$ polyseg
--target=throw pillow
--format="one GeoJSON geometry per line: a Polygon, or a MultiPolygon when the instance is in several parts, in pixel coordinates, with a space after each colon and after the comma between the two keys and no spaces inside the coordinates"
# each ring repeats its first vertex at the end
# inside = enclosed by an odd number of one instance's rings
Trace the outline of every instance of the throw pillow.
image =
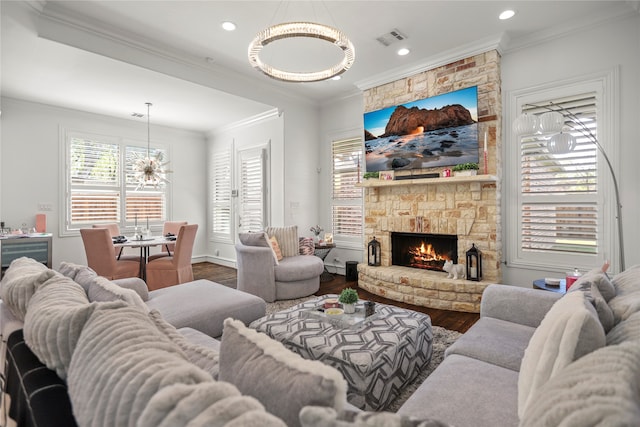
{"type": "Polygon", "coordinates": [[[315,251],[315,246],[313,238],[307,237],[302,237],[300,238],[299,239],[299,254],[304,255],[314,255],[315,251]]]}
{"type": "Polygon", "coordinates": [[[609,426],[637,426],[640,419],[640,401],[637,394],[640,389],[640,343],[636,341],[601,348],[573,363],[535,392],[534,398],[535,404],[529,405],[521,418],[520,427],[549,426],[584,427],[609,426]]]}
{"type": "Polygon", "coordinates": [[[613,345],[622,343],[622,342],[634,340],[640,343],[640,312],[636,312],[628,317],[627,319],[617,324],[606,336],[607,345],[613,345]]]}
{"type": "Polygon", "coordinates": [[[210,374],[213,379],[217,379],[219,372],[219,353],[209,348],[196,344],[192,343],[186,339],[183,335],[179,333],[175,327],[164,320],[159,312],[154,309],[149,312],[149,317],[159,330],[181,349],[189,361],[210,374]]]}
{"type": "Polygon", "coordinates": [[[608,302],[614,314],[616,324],[627,319],[633,314],[640,311],[640,264],[630,268],[621,273],[617,274],[612,281],[616,290],[616,296],[608,302]]]}
{"type": "Polygon", "coordinates": [[[270,247],[268,239],[268,235],[264,232],[250,232],[248,233],[239,233],[239,239],[242,244],[246,246],[270,247]]]}
{"type": "Polygon", "coordinates": [[[302,409],[300,413],[300,420],[302,427],[325,427],[329,426],[340,427],[375,427],[379,426],[390,427],[446,427],[449,425],[436,420],[421,420],[388,412],[366,412],[345,411],[339,414],[332,408],[309,406],[302,409]]]}
{"type": "Polygon", "coordinates": [[[81,286],[69,278],[56,274],[38,289],[31,299],[24,323],[24,337],[27,345],[39,359],[50,369],[54,370],[61,379],[66,379],[67,371],[78,340],[89,317],[95,310],[122,306],[122,302],[103,304],[89,303],[87,296],[81,286]]]}
{"type": "Polygon", "coordinates": [[[610,331],[614,324],[614,316],[611,309],[600,292],[598,285],[594,282],[590,280],[577,282],[572,286],[568,292],[583,292],[589,301],[594,305],[599,319],[605,332],[606,333],[610,331]]]}
{"type": "Polygon", "coordinates": [[[107,302],[120,300],[125,302],[130,305],[136,306],[144,311],[148,311],[148,308],[137,293],[130,289],[123,288],[113,283],[109,280],[101,276],[96,276],[89,286],[87,294],[90,302],[107,302]]]}
{"type": "Polygon", "coordinates": [[[594,268],[579,278],[573,286],[578,285],[586,281],[591,282],[595,284],[607,303],[611,299],[616,295],[616,291],[614,286],[607,274],[602,271],[602,268],[594,268]]]}
{"type": "Polygon", "coordinates": [[[0,285],[2,289],[1,298],[7,305],[12,314],[21,321],[24,321],[27,311],[27,306],[38,288],[52,277],[56,275],[54,271],[49,269],[44,265],[30,258],[22,257],[12,261],[5,273],[0,285]]]}
{"type": "Polygon", "coordinates": [[[535,403],[533,397],[535,391],[577,359],[605,345],[605,334],[594,308],[583,292],[569,292],[553,305],[531,337],[522,360],[518,380],[518,415],[522,417],[528,406],[535,403]]]}
{"type": "Polygon", "coordinates": [[[283,258],[279,244],[276,237],[272,236],[269,240],[272,248],[276,257],[277,261],[281,261],[283,258]]]}
{"type": "Polygon", "coordinates": [[[241,396],[236,388],[230,384],[222,382],[205,382],[196,384],[171,384],[159,390],[149,401],[135,425],[139,427],[165,427],[178,426],[207,427],[211,426],[260,427],[286,427],[283,421],[266,412],[261,404],[255,399],[248,396],[241,396]]]}
{"type": "Polygon", "coordinates": [[[269,237],[274,236],[277,238],[282,252],[283,257],[289,257],[299,255],[299,249],[298,230],[297,226],[286,226],[284,227],[267,227],[265,231],[266,231],[269,237]]]}
{"type": "Polygon", "coordinates": [[[246,327],[242,322],[229,318],[225,320],[220,352],[220,369],[219,380],[233,383],[243,394],[255,397],[264,405],[267,411],[283,420],[291,427],[300,426],[298,414],[304,406],[328,406],[341,410],[346,398],[346,382],[340,373],[335,369],[318,361],[306,360],[286,348],[280,343],[261,333],[246,327]]]}

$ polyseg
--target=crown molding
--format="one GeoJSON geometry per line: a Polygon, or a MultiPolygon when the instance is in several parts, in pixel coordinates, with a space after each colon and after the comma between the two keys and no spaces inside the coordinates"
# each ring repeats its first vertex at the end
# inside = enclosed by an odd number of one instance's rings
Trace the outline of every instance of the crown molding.
{"type": "Polygon", "coordinates": [[[244,128],[249,126],[272,118],[281,116],[283,112],[277,108],[253,116],[212,130],[208,133],[215,134],[227,132],[233,130],[233,129],[244,128]]]}
{"type": "Polygon", "coordinates": [[[500,55],[509,41],[509,36],[505,33],[500,34],[481,39],[469,44],[446,51],[431,57],[424,61],[411,66],[399,67],[386,73],[379,74],[370,78],[361,80],[354,84],[362,91],[415,75],[419,73],[452,63],[453,62],[493,50],[497,50],[500,55]]]}
{"type": "Polygon", "coordinates": [[[47,3],[39,14],[37,28],[40,37],[127,63],[178,78],[261,103],[266,103],[265,96],[270,99],[285,99],[298,103],[316,106],[306,97],[300,96],[280,88],[264,84],[256,79],[208,61],[198,56],[185,54],[184,52],[164,46],[158,46],[152,39],[113,27],[107,26],[98,20],[76,13],[64,7],[64,2],[47,3]],[[261,97],[255,95],[260,93],[261,97]]]}

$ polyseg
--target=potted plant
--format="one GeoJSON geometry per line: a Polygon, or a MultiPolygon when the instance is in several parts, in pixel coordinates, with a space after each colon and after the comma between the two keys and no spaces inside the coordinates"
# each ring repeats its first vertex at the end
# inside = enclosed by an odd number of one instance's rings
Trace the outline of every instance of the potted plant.
{"type": "Polygon", "coordinates": [[[355,312],[355,303],[359,300],[358,296],[357,291],[351,288],[345,288],[340,294],[338,299],[341,304],[342,302],[344,313],[350,314],[355,312]]]}
{"type": "Polygon", "coordinates": [[[455,176],[472,176],[476,175],[479,168],[478,163],[464,163],[456,165],[452,168],[455,176]]]}
{"type": "Polygon", "coordinates": [[[363,176],[364,179],[378,179],[379,177],[379,172],[365,172],[363,176]]]}

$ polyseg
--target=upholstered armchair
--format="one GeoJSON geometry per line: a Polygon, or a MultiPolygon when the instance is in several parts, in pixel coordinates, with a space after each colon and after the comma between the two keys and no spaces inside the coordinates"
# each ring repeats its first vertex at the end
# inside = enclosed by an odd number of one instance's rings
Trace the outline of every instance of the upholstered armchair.
{"type": "Polygon", "coordinates": [[[241,233],[235,246],[237,257],[237,289],[260,297],[267,302],[305,297],[313,294],[319,290],[320,276],[324,269],[323,261],[318,257],[311,255],[300,255],[299,248],[299,242],[296,225],[291,227],[273,227],[267,228],[267,232],[253,233],[241,233]],[[274,241],[278,242],[276,250],[271,247],[274,241]],[[276,256],[279,251],[281,256],[276,256]]]}

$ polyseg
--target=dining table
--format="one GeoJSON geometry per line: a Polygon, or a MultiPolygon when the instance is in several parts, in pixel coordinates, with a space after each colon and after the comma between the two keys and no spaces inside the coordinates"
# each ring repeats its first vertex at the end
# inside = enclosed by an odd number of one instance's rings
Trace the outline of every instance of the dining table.
{"type": "Polygon", "coordinates": [[[136,248],[140,248],[140,277],[144,280],[146,280],[146,266],[149,256],[150,248],[156,246],[162,246],[176,243],[176,238],[169,238],[165,236],[143,236],[140,238],[136,238],[132,236],[123,241],[114,242],[114,248],[121,248],[127,247],[136,248]]]}

